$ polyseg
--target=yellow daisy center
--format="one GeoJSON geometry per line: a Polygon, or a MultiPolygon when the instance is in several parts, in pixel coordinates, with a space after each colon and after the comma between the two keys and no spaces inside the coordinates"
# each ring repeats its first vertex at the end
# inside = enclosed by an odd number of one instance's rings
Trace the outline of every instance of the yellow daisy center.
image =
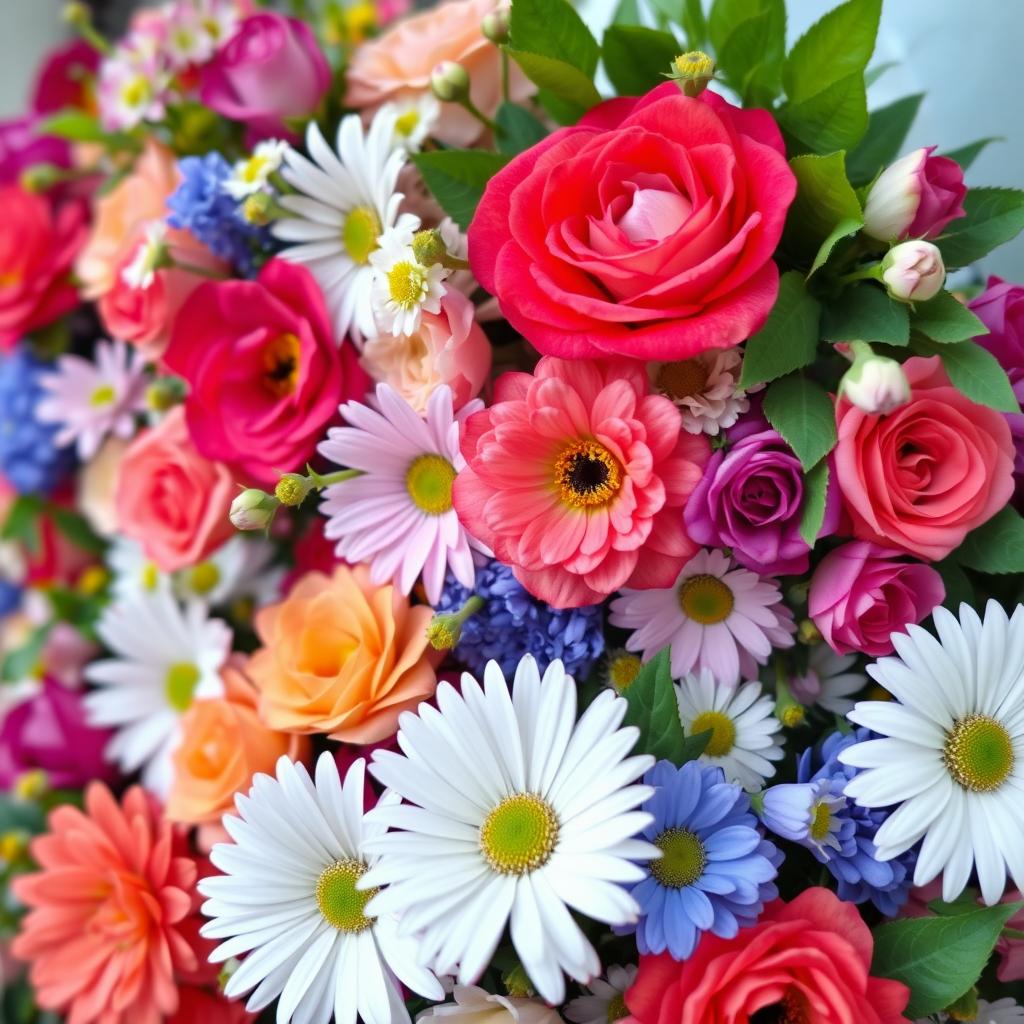
{"type": "Polygon", "coordinates": [[[611,1024],[629,1015],[629,1011],[627,1007],[622,993],[616,993],[609,1002],[607,1009],[607,1023],[611,1024]]]}
{"type": "Polygon", "coordinates": [[[365,915],[366,906],[377,892],[377,888],[360,891],[356,889],[356,884],[366,870],[366,866],[358,860],[343,860],[328,866],[321,874],[317,882],[315,894],[319,909],[325,920],[337,930],[348,933],[358,933],[372,926],[373,920],[365,915]]]}
{"type": "Polygon", "coordinates": [[[809,831],[810,837],[817,842],[821,842],[828,836],[832,820],[832,810],[826,802],[819,802],[815,807],[809,831]]]}
{"type": "Polygon", "coordinates": [[[423,454],[413,460],[406,473],[405,482],[406,488],[416,507],[430,515],[441,515],[452,509],[452,488],[456,475],[455,469],[449,460],[438,454],[423,454]]]}
{"type": "Polygon", "coordinates": [[[205,561],[194,566],[189,572],[189,586],[192,591],[201,595],[207,594],[215,588],[221,579],[221,573],[216,564],[210,561],[205,561]]]}
{"type": "Polygon", "coordinates": [[[121,89],[121,99],[126,106],[132,108],[139,106],[147,99],[150,93],[148,80],[142,75],[136,75],[126,81],[121,89]]]}
{"type": "Polygon", "coordinates": [[[395,126],[395,133],[404,138],[411,136],[418,126],[420,119],[420,115],[419,111],[415,109],[411,109],[402,114],[396,119],[395,126]]]}
{"type": "Polygon", "coordinates": [[[636,679],[642,667],[642,662],[639,656],[625,652],[619,652],[610,659],[609,666],[609,679],[614,689],[620,693],[626,692],[636,679]]]}
{"type": "Polygon", "coordinates": [[[301,344],[299,338],[291,333],[285,333],[272,339],[263,349],[264,385],[274,396],[283,397],[294,392],[297,385],[300,361],[301,344]]]}
{"type": "Polygon", "coordinates": [[[522,875],[542,867],[551,857],[559,839],[559,823],[554,811],[548,803],[535,794],[517,794],[504,799],[487,816],[480,828],[479,835],[480,848],[489,865],[499,874],[522,875]]]}
{"type": "Polygon", "coordinates": [[[407,310],[415,307],[423,301],[427,291],[425,271],[418,264],[403,260],[394,264],[387,274],[390,300],[400,307],[407,310]]]}
{"type": "Polygon", "coordinates": [[[346,252],[355,264],[367,264],[370,256],[378,247],[378,238],[381,232],[381,224],[376,212],[373,208],[366,206],[353,208],[348,214],[342,228],[342,239],[346,252]]]}
{"type": "Polygon", "coordinates": [[[268,158],[264,155],[253,154],[245,162],[240,171],[240,176],[243,181],[248,184],[252,184],[262,180],[266,168],[269,163],[268,158]]]}
{"type": "Polygon", "coordinates": [[[90,405],[96,407],[100,407],[111,404],[116,399],[116,392],[112,385],[108,384],[103,384],[96,387],[90,396],[89,401],[90,405]]]}
{"type": "Polygon", "coordinates": [[[658,370],[656,377],[656,386],[660,392],[672,400],[680,400],[702,394],[709,376],[708,370],[699,359],[687,359],[663,364],[658,370]]]}
{"type": "Polygon", "coordinates": [[[1015,755],[1010,734],[1002,724],[990,717],[979,714],[972,714],[956,722],[947,735],[943,756],[946,767],[955,781],[965,789],[975,792],[990,792],[1000,788],[1014,768],[1015,755]]]}
{"type": "Polygon", "coordinates": [[[703,625],[717,624],[727,619],[733,610],[735,602],[732,590],[718,577],[708,574],[701,574],[686,578],[679,587],[678,598],[681,609],[687,617],[703,625]]]}
{"type": "Polygon", "coordinates": [[[156,566],[152,563],[147,563],[141,568],[140,579],[142,587],[147,591],[154,591],[159,581],[159,572],[156,566]]]}
{"type": "Polygon", "coordinates": [[[172,665],[168,668],[165,677],[165,692],[167,701],[173,710],[180,712],[186,711],[191,705],[196,687],[200,679],[200,671],[194,663],[188,662],[180,662],[172,665]]]}
{"type": "Polygon", "coordinates": [[[735,744],[737,734],[735,724],[727,715],[719,711],[705,711],[696,716],[692,723],[690,731],[693,736],[709,731],[712,735],[704,752],[710,756],[719,757],[729,754],[735,744]]]}
{"type": "Polygon", "coordinates": [[[653,876],[665,888],[680,889],[693,884],[701,875],[708,860],[703,845],[697,835],[687,829],[671,828],[660,834],[653,842],[664,854],[660,859],[651,862],[650,869],[653,876]]]}
{"type": "Polygon", "coordinates": [[[556,458],[554,468],[554,481],[563,504],[577,508],[591,508],[607,505],[617,494],[621,485],[621,471],[618,461],[604,446],[596,442],[579,440],[571,443],[556,458]]]}

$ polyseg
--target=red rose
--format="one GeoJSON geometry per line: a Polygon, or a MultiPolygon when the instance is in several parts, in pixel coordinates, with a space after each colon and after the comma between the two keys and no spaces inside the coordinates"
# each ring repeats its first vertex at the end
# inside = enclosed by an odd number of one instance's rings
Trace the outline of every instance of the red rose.
{"type": "Polygon", "coordinates": [[[577,126],[561,129],[513,160],[489,182],[469,231],[469,258],[478,281],[498,298],[504,315],[540,352],[566,357],[617,355],[650,360],[679,360],[711,348],[738,344],[762,326],[777,296],[778,271],[772,260],[796,186],[778,128],[768,111],[739,109],[707,91],[698,100],[684,96],[674,83],[665,83],[643,97],[610,100],[591,111],[577,126]]]}
{"type": "Polygon", "coordinates": [[[802,1024],[904,1024],[909,991],[902,983],[869,976],[874,941],[854,905],[839,900],[830,890],[811,887],[788,904],[779,900],[768,905],[758,923],[728,940],[706,933],[692,957],[681,963],[667,954],[641,957],[637,980],[625,995],[633,1024],[748,1024],[758,1012],[772,1009],[762,1019],[802,1024]]]}
{"type": "Polygon", "coordinates": [[[363,398],[370,380],[358,365],[356,352],[346,343],[335,345],[323,297],[312,275],[302,266],[275,259],[266,264],[255,281],[209,281],[199,286],[178,315],[164,362],[188,381],[191,389],[185,405],[188,427],[198,450],[208,458],[223,461],[254,483],[270,485],[284,472],[300,467],[312,455],[325,427],[343,401],[363,398]]]}
{"type": "Polygon", "coordinates": [[[78,295],[70,279],[71,266],[86,237],[87,216],[84,204],[71,200],[59,203],[47,195],[32,193],[16,185],[0,186],[0,209],[4,210],[0,223],[0,349],[9,348],[27,332],[46,326],[78,305],[78,295]]]}
{"type": "Polygon", "coordinates": [[[836,407],[839,441],[834,455],[837,478],[856,538],[903,550],[931,562],[942,559],[963,542],[966,534],[995,515],[1013,495],[1014,446],[1003,414],[973,402],[951,385],[938,357],[912,357],[902,365],[911,389],[911,400],[888,415],[868,414],[841,397],[836,407]]]}

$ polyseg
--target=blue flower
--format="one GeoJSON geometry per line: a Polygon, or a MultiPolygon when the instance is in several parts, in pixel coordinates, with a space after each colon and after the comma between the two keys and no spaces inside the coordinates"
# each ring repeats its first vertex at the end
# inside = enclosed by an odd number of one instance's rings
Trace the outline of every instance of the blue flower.
{"type": "Polygon", "coordinates": [[[47,395],[40,383],[40,377],[53,369],[50,364],[36,358],[26,346],[21,345],[5,357],[0,357],[0,471],[20,494],[36,493],[47,494],[58,485],[75,463],[71,448],[58,448],[54,442],[61,424],[40,423],[35,417],[35,407],[47,395]]]}
{"type": "Polygon", "coordinates": [[[835,782],[827,777],[810,782],[775,785],[765,791],[763,797],[762,821],[769,830],[778,836],[805,845],[821,863],[826,863],[834,857],[851,857],[856,851],[856,824],[844,812],[849,803],[843,795],[844,782],[835,782]]]}
{"type": "Polygon", "coordinates": [[[22,588],[11,581],[0,578],[0,620],[16,610],[20,605],[22,593],[22,588]]]}
{"type": "Polygon", "coordinates": [[[251,276],[254,269],[254,252],[269,245],[269,234],[267,230],[251,224],[241,215],[238,202],[224,190],[224,183],[232,172],[231,166],[219,152],[211,152],[203,156],[185,157],[177,163],[183,179],[166,203],[171,211],[167,222],[171,227],[187,229],[217,256],[231,263],[246,276],[251,276]]]}
{"type": "Polygon", "coordinates": [[[485,600],[485,606],[462,625],[461,637],[454,653],[470,670],[479,675],[488,661],[496,660],[506,676],[511,676],[524,654],[533,653],[542,672],[554,660],[561,659],[567,672],[578,677],[584,677],[605,650],[601,605],[560,610],[532,597],[516,579],[508,566],[492,560],[477,571],[473,592],[461,585],[449,574],[436,609],[439,613],[458,611],[473,593],[485,600]]]}
{"type": "Polygon", "coordinates": [[[656,787],[656,793],[642,806],[654,819],[642,834],[663,852],[662,858],[650,862],[648,876],[630,889],[640,906],[641,917],[635,928],[638,949],[642,954],[668,952],[676,959],[685,959],[693,953],[703,932],[708,931],[722,938],[733,938],[741,928],[755,924],[765,904],[779,895],[773,881],[783,857],[773,844],[762,837],[747,794],[738,786],[726,781],[721,768],[691,761],[678,768],[662,760],[646,773],[644,782],[656,787]]]}

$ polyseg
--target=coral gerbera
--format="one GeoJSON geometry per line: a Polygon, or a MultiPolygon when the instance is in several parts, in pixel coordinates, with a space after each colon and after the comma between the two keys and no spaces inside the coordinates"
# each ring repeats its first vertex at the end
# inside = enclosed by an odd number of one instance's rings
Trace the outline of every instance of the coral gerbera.
{"type": "Polygon", "coordinates": [[[562,609],[597,603],[619,587],[670,587],[696,547],[686,534],[681,511],[709,455],[706,439],[683,432],[677,408],[665,397],[649,394],[649,383],[641,364],[596,360],[566,360],[542,357],[533,374],[506,373],[495,384],[495,404],[468,419],[461,448],[468,464],[455,481],[452,495],[457,513],[473,535],[492,549],[532,594],[562,609]]]}

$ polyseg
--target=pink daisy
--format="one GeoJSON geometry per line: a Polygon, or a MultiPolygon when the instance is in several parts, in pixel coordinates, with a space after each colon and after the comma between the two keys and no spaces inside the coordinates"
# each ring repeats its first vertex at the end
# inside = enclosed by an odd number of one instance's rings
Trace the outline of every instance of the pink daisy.
{"type": "Polygon", "coordinates": [[[495,404],[468,419],[462,448],[468,464],[455,483],[454,504],[469,531],[492,549],[531,593],[558,608],[595,604],[620,587],[668,587],[697,547],[686,534],[681,508],[699,480],[710,449],[705,438],[682,432],[679,413],[667,398],[651,394],[643,364],[625,361],[563,360],[545,356],[532,374],[508,372],[495,383],[495,404]]]}
{"type": "Polygon", "coordinates": [[[634,631],[626,644],[629,651],[641,651],[645,661],[670,644],[671,671],[675,679],[707,669],[720,684],[734,686],[742,679],[757,679],[758,666],[766,664],[773,649],[793,647],[795,627],[791,611],[780,603],[782,598],[777,581],[763,578],[744,568],[733,568],[731,560],[722,550],[701,550],[686,564],[671,588],[641,591],[627,589],[611,603],[609,621],[616,626],[634,631]]]}
{"type": "Polygon", "coordinates": [[[109,434],[128,439],[135,433],[135,415],[145,409],[146,378],[143,359],[122,341],[99,341],[95,350],[95,363],[75,355],[63,355],[57,361],[56,370],[41,377],[41,383],[49,394],[36,406],[35,415],[40,421],[62,425],[55,438],[56,445],[65,446],[75,443],[81,460],[91,459],[109,434]]]}
{"type": "Polygon", "coordinates": [[[352,563],[369,562],[373,580],[379,584],[394,579],[402,593],[408,594],[421,573],[428,600],[433,603],[439,599],[448,567],[459,582],[472,588],[476,576],[470,541],[452,504],[452,485],[465,464],[459,448],[460,422],[463,414],[480,409],[480,402],[471,402],[454,417],[451,390],[446,384],[433,391],[422,419],[398,392],[383,382],[376,387],[376,409],[353,400],[339,408],[348,426],[329,429],[327,439],[317,447],[321,454],[339,465],[359,470],[362,474],[326,488],[320,510],[328,519],[324,535],[336,542],[336,556],[352,563]]]}
{"type": "Polygon", "coordinates": [[[710,349],[689,359],[670,362],[649,364],[648,370],[654,389],[675,403],[679,408],[685,430],[694,434],[705,433],[716,437],[723,430],[734,425],[740,415],[749,409],[750,404],[745,391],[738,386],[743,358],[738,349],[710,349]]]}

